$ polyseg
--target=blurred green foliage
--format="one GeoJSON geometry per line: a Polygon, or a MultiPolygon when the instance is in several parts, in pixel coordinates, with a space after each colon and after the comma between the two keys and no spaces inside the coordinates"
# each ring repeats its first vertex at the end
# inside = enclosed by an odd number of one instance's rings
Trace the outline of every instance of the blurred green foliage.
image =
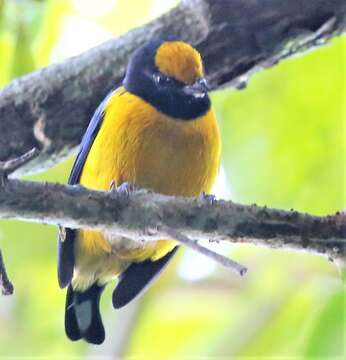
{"type": "Polygon", "coordinates": [[[230,95],[229,92],[220,92],[213,99],[218,110],[222,125],[224,164],[236,198],[247,203],[256,202],[282,208],[295,208],[299,210],[322,215],[341,209],[345,206],[344,190],[345,186],[344,172],[346,147],[345,142],[345,60],[344,56],[345,39],[336,39],[332,45],[286,61],[271,69],[256,74],[251,81],[247,90],[230,95]]]}
{"type": "MultiPolygon", "coordinates": [[[[230,255],[250,267],[249,273],[243,280],[219,268],[199,281],[191,282],[177,275],[175,270],[187,254],[180,255],[158,281],[138,303],[135,317],[125,326],[129,312],[114,312],[110,304],[111,285],[101,301],[108,334],[107,343],[97,348],[67,341],[63,331],[64,293],[58,287],[56,279],[56,229],[50,226],[9,221],[0,221],[0,246],[3,250],[9,273],[17,289],[13,297],[0,297],[0,357],[24,356],[65,358],[103,355],[112,356],[120,351],[140,359],[230,358],[257,357],[298,358],[345,358],[345,292],[336,266],[323,257],[288,251],[277,251],[242,245],[230,247],[230,255]],[[127,340],[119,345],[116,341],[124,332],[127,340]]],[[[212,99],[217,111],[223,138],[223,165],[226,176],[225,196],[244,203],[254,203],[283,208],[294,208],[316,214],[332,213],[345,207],[345,47],[346,42],[344,38],[334,40],[331,45],[286,61],[271,69],[260,72],[252,78],[246,90],[240,92],[224,91],[213,94],[212,99]]],[[[11,79],[63,58],[84,49],[74,45],[87,39],[82,45],[87,48],[149,20],[176,1],[124,0],[0,0],[0,86],[6,85],[11,79]]],[[[73,158],[45,173],[34,176],[33,180],[66,181],[73,158]]],[[[191,260],[191,266],[201,266],[191,260]]]]}

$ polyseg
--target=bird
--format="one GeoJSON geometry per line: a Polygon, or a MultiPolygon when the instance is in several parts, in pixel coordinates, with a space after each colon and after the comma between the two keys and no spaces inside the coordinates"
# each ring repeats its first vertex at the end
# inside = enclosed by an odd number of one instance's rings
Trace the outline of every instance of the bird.
{"type": "MultiPolygon", "coordinates": [[[[209,193],[219,171],[221,148],[220,133],[215,113],[209,95],[209,87],[204,74],[204,65],[200,54],[191,44],[179,39],[154,39],[140,46],[131,54],[121,86],[109,93],[97,108],[83,137],[68,181],[70,185],[80,185],[87,188],[108,191],[112,183],[118,189],[129,183],[161,194],[188,197],[196,197],[203,193],[209,193]]],[[[114,236],[90,229],[80,229],[60,228],[58,244],[58,280],[61,288],[67,287],[65,311],[65,331],[68,338],[73,341],[82,339],[88,343],[101,344],[106,338],[99,307],[101,294],[107,283],[117,280],[112,296],[113,308],[118,309],[126,305],[146,289],[173,257],[179,247],[174,240],[164,239],[147,243],[122,251],[116,245],[120,241],[114,236]]]]}

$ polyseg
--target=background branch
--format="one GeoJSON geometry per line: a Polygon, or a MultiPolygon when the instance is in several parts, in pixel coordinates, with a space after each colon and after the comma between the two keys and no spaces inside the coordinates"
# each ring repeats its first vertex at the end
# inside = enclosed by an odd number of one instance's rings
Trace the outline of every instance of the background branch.
{"type": "Polygon", "coordinates": [[[9,279],[7,273],[1,250],[0,248],[0,288],[2,295],[9,295],[13,294],[14,289],[13,285],[9,279]]]}
{"type": "MultiPolygon", "coordinates": [[[[26,153],[18,157],[11,160],[5,161],[0,161],[0,188],[4,187],[7,180],[8,175],[14,172],[15,170],[24,165],[38,155],[38,150],[34,148],[26,153]]],[[[9,295],[13,294],[14,289],[13,285],[9,279],[7,273],[2,253],[0,248],[0,289],[3,295],[9,295]]]]}
{"type": "Polygon", "coordinates": [[[149,241],[167,237],[166,227],[172,228],[194,239],[207,239],[211,241],[226,241],[259,244],[275,248],[288,247],[325,254],[331,257],[344,256],[346,252],[346,214],[338,212],[335,216],[319,217],[302,214],[295,211],[282,211],[254,205],[246,206],[224,201],[220,201],[212,205],[196,199],[170,197],[151,193],[144,190],[135,191],[128,196],[124,193],[95,191],[80,187],[47,183],[43,184],[34,182],[7,179],[0,189],[0,218],[9,218],[55,224],[76,228],[92,228],[119,235],[119,247],[134,245],[128,238],[138,241],[149,241]]]}
{"type": "Polygon", "coordinates": [[[9,159],[24,153],[34,147],[42,150],[38,158],[19,170],[23,172],[45,169],[70,154],[79,142],[95,108],[108,91],[119,85],[123,76],[129,56],[140,44],[154,37],[170,34],[175,35],[196,45],[204,57],[207,75],[214,88],[228,85],[240,88],[245,86],[249,75],[264,67],[270,67],[282,59],[323,44],[331,37],[343,33],[346,28],[346,2],[342,0],[292,0],[288,1],[266,0],[245,1],[241,0],[184,0],[173,10],[148,24],[66,61],[17,79],[0,92],[0,160],[9,159]]]}

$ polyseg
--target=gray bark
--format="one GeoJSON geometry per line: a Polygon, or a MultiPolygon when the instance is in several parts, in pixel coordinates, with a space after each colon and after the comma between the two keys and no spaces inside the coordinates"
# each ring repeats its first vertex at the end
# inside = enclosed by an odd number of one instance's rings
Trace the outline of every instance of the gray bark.
{"type": "Polygon", "coordinates": [[[328,255],[332,258],[346,255],[346,213],[338,213],[334,216],[320,217],[289,211],[270,209],[254,205],[246,206],[227,201],[219,201],[213,204],[197,199],[170,197],[151,193],[144,190],[135,191],[129,195],[115,192],[106,192],[90,190],[83,187],[5,179],[0,189],[0,218],[9,218],[51,224],[57,224],[67,227],[97,229],[124,239],[118,243],[120,247],[134,245],[128,238],[138,242],[167,238],[167,227],[194,239],[206,239],[217,242],[224,241],[259,244],[275,248],[289,247],[328,255]]]}

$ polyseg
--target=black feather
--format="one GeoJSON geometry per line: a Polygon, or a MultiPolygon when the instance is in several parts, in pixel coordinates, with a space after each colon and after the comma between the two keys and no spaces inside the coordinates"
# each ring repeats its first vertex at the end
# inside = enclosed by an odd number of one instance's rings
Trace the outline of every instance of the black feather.
{"type": "Polygon", "coordinates": [[[98,107],[95,112],[82,139],[77,157],[74,163],[68,182],[71,185],[78,184],[84,165],[90,150],[95,139],[102,124],[104,116],[104,111],[105,105],[112,93],[106,97],[98,107]]]}
{"type": "Polygon", "coordinates": [[[100,298],[104,287],[94,284],[84,292],[74,291],[70,285],[67,290],[65,314],[65,328],[66,334],[73,342],[82,338],[88,342],[94,344],[102,344],[105,338],[105,332],[101,317],[99,308],[100,298]]]}
{"type": "Polygon", "coordinates": [[[71,280],[73,275],[74,261],[74,247],[73,242],[75,230],[65,228],[66,235],[64,240],[59,238],[58,243],[58,279],[60,288],[64,288],[69,284],[71,280]]]}
{"type": "Polygon", "coordinates": [[[131,301],[147,288],[147,287],[161,272],[178,249],[176,246],[175,248],[159,260],[155,261],[148,260],[138,263],[133,263],[121,274],[116,288],[114,289],[112,297],[113,307],[116,309],[123,307],[131,301]]]}
{"type": "Polygon", "coordinates": [[[154,79],[155,75],[159,72],[155,64],[155,58],[157,49],[167,40],[165,38],[151,41],[137,49],[132,55],[129,62],[123,84],[126,90],[138,96],[155,107],[156,109],[169,116],[180,120],[191,121],[206,113],[210,108],[211,104],[209,96],[206,93],[204,97],[196,97],[191,94],[187,94],[184,90],[184,84],[171,78],[169,84],[161,85],[156,83],[154,79]]]}
{"type": "Polygon", "coordinates": [[[75,341],[81,339],[81,335],[77,322],[74,306],[74,293],[71,286],[69,286],[67,290],[66,296],[65,311],[65,330],[67,335],[70,340],[75,341]]]}
{"type": "MultiPolygon", "coordinates": [[[[110,95],[109,95],[97,108],[92,118],[80,145],[79,152],[73,166],[68,182],[68,184],[73,185],[78,184],[86,160],[92,145],[96,137],[103,120],[103,113],[106,101],[107,101],[110,95]]],[[[76,230],[65,228],[66,234],[64,241],[60,239],[58,241],[58,276],[59,286],[62,288],[66,287],[72,280],[74,264],[74,241],[76,230]]]]}

